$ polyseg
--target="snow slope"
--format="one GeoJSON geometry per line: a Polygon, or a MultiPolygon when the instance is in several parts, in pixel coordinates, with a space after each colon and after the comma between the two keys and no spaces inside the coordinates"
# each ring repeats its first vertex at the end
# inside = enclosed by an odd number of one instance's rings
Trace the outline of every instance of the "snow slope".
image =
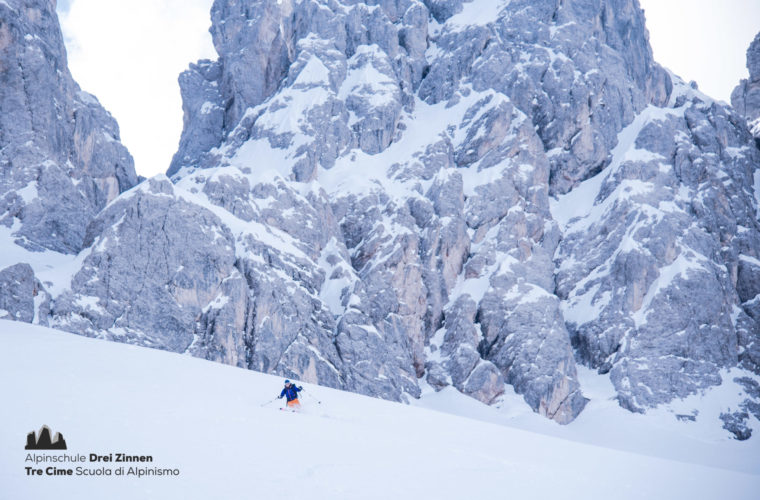
{"type": "MultiPolygon", "coordinates": [[[[305,384],[305,410],[300,414],[278,411],[278,402],[261,407],[281,389],[280,378],[161,351],[91,339],[22,323],[0,321],[0,390],[5,408],[0,419],[0,499],[88,498],[254,498],[381,499],[392,498],[546,498],[560,496],[567,499],[756,498],[760,487],[760,468],[753,474],[620,451],[529,431],[305,384]],[[153,456],[156,463],[139,465],[181,469],[178,477],[25,477],[25,434],[44,425],[65,436],[69,454],[118,453],[153,456]]],[[[439,393],[422,404],[443,405],[448,393],[439,393]]],[[[569,426],[590,434],[594,429],[580,419],[569,426]]],[[[583,413],[593,419],[594,411],[583,413]]]]}

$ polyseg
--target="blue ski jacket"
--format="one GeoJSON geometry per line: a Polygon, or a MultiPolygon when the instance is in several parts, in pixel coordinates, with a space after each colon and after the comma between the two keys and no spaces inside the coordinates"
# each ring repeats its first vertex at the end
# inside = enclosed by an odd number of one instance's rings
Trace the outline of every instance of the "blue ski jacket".
{"type": "Polygon", "coordinates": [[[288,402],[298,398],[298,393],[303,389],[294,385],[289,386],[291,387],[285,387],[282,391],[279,397],[281,398],[285,396],[288,402]]]}

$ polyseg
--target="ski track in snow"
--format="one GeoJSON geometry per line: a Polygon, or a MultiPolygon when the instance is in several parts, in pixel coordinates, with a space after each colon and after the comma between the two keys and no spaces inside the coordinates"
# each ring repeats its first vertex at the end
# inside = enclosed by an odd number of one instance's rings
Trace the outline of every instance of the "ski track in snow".
{"type": "Polygon", "coordinates": [[[515,395],[506,396],[497,411],[451,391],[426,395],[419,404],[440,409],[452,407],[478,420],[305,384],[303,413],[278,412],[278,401],[261,406],[279,393],[283,379],[172,353],[97,340],[21,323],[0,320],[0,378],[5,401],[0,438],[5,445],[0,456],[0,499],[81,498],[265,498],[369,499],[406,498],[547,498],[559,495],[568,499],[624,499],[658,498],[679,499],[709,498],[754,499],[760,487],[760,454],[755,439],[744,443],[705,436],[702,442],[674,434],[665,425],[658,434],[651,420],[636,414],[622,419],[605,380],[591,373],[580,373],[593,400],[577,421],[564,428],[526,411],[524,403],[513,405],[515,395]],[[44,425],[62,433],[68,444],[67,453],[124,453],[153,455],[155,467],[181,468],[179,477],[25,477],[25,434],[44,425]],[[659,440],[662,450],[692,442],[692,461],[706,460],[724,469],[605,448],[606,433],[614,433],[618,441],[659,440]]]}

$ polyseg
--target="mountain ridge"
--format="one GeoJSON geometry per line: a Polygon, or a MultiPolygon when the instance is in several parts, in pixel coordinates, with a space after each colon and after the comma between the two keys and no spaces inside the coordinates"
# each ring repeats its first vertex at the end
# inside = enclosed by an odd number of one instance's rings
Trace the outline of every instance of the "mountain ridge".
{"type": "MultiPolygon", "coordinates": [[[[455,0],[216,2],[212,6],[212,36],[220,59],[195,63],[179,77],[185,116],[181,142],[168,171],[108,201],[87,223],[76,260],[58,284],[37,279],[38,269],[24,269],[24,281],[38,294],[23,300],[37,322],[77,333],[187,353],[212,360],[393,400],[420,396],[420,378],[439,390],[449,386],[491,404],[511,385],[534,411],[563,424],[574,420],[586,404],[575,363],[609,374],[621,405],[637,413],[722,383],[721,369],[739,365],[757,373],[760,366],[757,305],[760,244],[755,178],[760,156],[743,116],[690,87],[655,63],[637,0],[513,1],[488,4],[455,0]]],[[[755,409],[751,398],[739,403],[755,409]]]]}

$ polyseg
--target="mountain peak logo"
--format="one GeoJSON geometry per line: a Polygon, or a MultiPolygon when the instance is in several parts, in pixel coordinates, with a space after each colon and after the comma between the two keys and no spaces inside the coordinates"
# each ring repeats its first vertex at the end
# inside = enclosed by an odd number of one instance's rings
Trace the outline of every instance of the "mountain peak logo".
{"type": "Polygon", "coordinates": [[[27,436],[26,450],[66,450],[67,446],[65,440],[60,432],[56,433],[54,439],[51,439],[51,432],[48,426],[43,425],[37,436],[34,431],[29,432],[27,436]]]}

